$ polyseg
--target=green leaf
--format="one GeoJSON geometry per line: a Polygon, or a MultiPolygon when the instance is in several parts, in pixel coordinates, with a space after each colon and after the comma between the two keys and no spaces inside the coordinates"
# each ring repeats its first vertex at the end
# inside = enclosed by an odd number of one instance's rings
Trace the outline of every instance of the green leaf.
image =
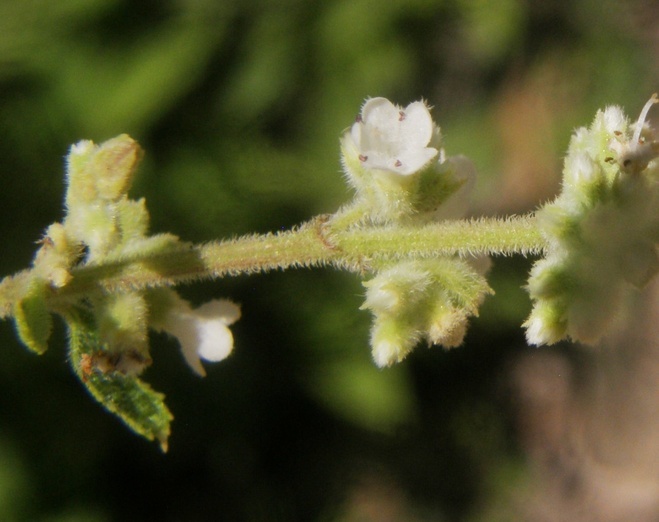
{"type": "Polygon", "coordinates": [[[27,294],[19,301],[14,310],[14,319],[18,335],[23,344],[31,350],[38,354],[44,353],[47,348],[47,344],[52,328],[53,320],[46,304],[46,294],[47,288],[45,280],[35,279],[29,284],[27,294]]]}
{"type": "Polygon", "coordinates": [[[99,354],[107,353],[105,345],[101,342],[92,316],[87,310],[77,309],[67,314],[65,318],[70,331],[70,362],[74,371],[93,397],[108,410],[116,415],[136,433],[150,440],[158,440],[162,450],[166,453],[170,427],[173,416],[164,402],[164,394],[155,391],[146,383],[135,377],[123,374],[117,371],[101,371],[86,363],[99,354]]]}

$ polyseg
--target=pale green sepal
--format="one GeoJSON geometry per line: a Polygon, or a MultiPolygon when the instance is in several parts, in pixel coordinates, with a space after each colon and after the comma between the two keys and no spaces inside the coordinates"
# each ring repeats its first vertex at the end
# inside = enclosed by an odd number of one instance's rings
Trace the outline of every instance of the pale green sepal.
{"type": "Polygon", "coordinates": [[[70,333],[70,363],[75,373],[94,398],[109,411],[115,414],[130,428],[136,433],[150,440],[157,440],[162,450],[167,451],[170,426],[173,416],[164,402],[164,394],[154,391],[148,384],[133,376],[95,366],[93,361],[98,355],[106,353],[106,347],[100,341],[89,312],[79,309],[67,314],[66,320],[70,333]]]}
{"type": "Polygon", "coordinates": [[[18,335],[23,344],[32,351],[38,354],[44,353],[47,348],[47,344],[52,328],[53,320],[46,304],[46,299],[47,283],[39,279],[35,279],[29,285],[27,293],[18,303],[14,309],[14,319],[18,335]]]}

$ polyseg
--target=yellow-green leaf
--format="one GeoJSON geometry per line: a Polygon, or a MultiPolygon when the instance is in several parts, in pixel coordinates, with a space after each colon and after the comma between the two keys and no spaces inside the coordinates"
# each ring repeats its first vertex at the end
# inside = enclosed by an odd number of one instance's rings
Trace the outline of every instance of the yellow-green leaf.
{"type": "Polygon", "coordinates": [[[14,310],[14,319],[18,335],[23,344],[31,350],[38,354],[44,353],[47,348],[47,344],[52,328],[52,317],[47,308],[46,301],[46,293],[47,289],[46,282],[42,280],[35,279],[30,283],[26,295],[19,301],[14,310]]]}

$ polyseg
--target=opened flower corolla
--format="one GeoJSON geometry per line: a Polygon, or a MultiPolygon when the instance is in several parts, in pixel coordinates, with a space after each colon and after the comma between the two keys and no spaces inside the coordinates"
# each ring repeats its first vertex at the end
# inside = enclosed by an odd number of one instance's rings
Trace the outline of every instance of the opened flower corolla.
{"type": "Polygon", "coordinates": [[[438,148],[433,147],[431,141],[437,141],[439,132],[433,121],[428,108],[424,102],[413,102],[403,109],[395,105],[385,98],[378,97],[367,100],[350,132],[350,135],[359,154],[359,158],[365,168],[389,171],[402,175],[410,175],[420,170],[439,154],[438,148]]]}
{"type": "Polygon", "coordinates": [[[228,327],[240,318],[240,306],[226,299],[211,301],[193,310],[186,301],[179,299],[175,306],[171,308],[162,322],[158,327],[178,339],[185,360],[196,373],[204,377],[206,373],[201,363],[201,359],[211,362],[217,362],[226,358],[233,351],[233,335],[228,327]]]}

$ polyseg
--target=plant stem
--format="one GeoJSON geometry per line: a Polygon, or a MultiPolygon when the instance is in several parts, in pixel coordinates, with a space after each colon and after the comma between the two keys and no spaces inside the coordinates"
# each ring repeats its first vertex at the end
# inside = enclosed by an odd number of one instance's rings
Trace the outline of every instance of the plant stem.
{"type": "Polygon", "coordinates": [[[174,284],[187,281],[297,267],[307,267],[329,265],[353,271],[361,271],[381,261],[427,258],[440,255],[490,255],[539,254],[546,245],[531,215],[498,219],[482,219],[474,221],[448,221],[430,224],[423,227],[368,227],[334,231],[330,221],[319,218],[290,231],[273,234],[247,236],[228,241],[214,242],[195,246],[185,245],[155,256],[129,258],[94,266],[83,266],[72,270],[73,280],[67,287],[61,290],[62,294],[80,293],[97,284],[109,291],[136,289],[174,284]]]}
{"type": "MultiPolygon", "coordinates": [[[[182,243],[164,252],[105,261],[98,265],[78,266],[71,271],[73,278],[64,288],[54,290],[49,298],[51,305],[72,301],[99,292],[129,291],[151,287],[168,286],[183,282],[297,267],[330,266],[363,273],[395,261],[447,255],[487,255],[536,254],[541,252],[546,244],[532,215],[505,218],[453,221],[429,224],[423,227],[403,226],[337,228],[328,217],[317,218],[293,230],[274,234],[247,236],[232,240],[196,245],[182,243]]],[[[11,314],[14,298],[28,279],[28,272],[0,280],[0,318],[11,314]]]]}

